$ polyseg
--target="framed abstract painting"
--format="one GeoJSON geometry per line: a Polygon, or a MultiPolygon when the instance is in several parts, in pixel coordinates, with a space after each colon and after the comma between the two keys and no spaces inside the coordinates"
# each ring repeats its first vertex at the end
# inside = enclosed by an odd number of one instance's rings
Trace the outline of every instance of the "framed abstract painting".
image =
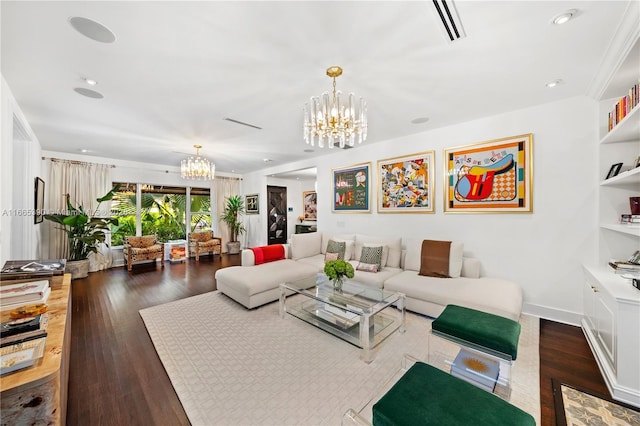
{"type": "Polygon", "coordinates": [[[303,220],[310,221],[317,221],[317,196],[316,191],[303,191],[303,220]]]}
{"type": "Polygon", "coordinates": [[[333,206],[332,211],[337,212],[370,212],[370,185],[371,163],[362,163],[342,168],[332,169],[333,206]]]}
{"type": "Polygon", "coordinates": [[[532,144],[533,134],[525,134],[444,150],[444,203],[444,213],[528,213],[532,212],[532,186],[533,173],[532,144]]]}
{"type": "Polygon", "coordinates": [[[377,175],[378,179],[377,192],[377,209],[379,213],[434,213],[434,151],[429,151],[381,160],[377,161],[377,175]]]}

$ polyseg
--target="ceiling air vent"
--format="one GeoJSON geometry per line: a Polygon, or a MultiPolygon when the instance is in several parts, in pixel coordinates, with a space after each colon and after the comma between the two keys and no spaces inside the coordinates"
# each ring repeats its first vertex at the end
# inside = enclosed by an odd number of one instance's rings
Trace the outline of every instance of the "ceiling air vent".
{"type": "Polygon", "coordinates": [[[224,120],[249,127],[261,130],[262,128],[258,126],[244,122],[231,118],[225,117],[224,120]]]}
{"type": "Polygon", "coordinates": [[[433,0],[433,3],[438,16],[443,26],[444,32],[447,38],[452,42],[459,40],[466,37],[456,10],[452,0],[433,0]]]}

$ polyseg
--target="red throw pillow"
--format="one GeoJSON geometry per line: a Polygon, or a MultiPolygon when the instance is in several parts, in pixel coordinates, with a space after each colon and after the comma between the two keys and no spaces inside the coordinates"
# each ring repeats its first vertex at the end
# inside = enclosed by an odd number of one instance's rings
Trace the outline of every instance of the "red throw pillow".
{"type": "Polygon", "coordinates": [[[253,251],[255,259],[255,265],[259,265],[265,263],[285,259],[285,252],[283,244],[276,244],[272,245],[250,248],[253,251]]]}

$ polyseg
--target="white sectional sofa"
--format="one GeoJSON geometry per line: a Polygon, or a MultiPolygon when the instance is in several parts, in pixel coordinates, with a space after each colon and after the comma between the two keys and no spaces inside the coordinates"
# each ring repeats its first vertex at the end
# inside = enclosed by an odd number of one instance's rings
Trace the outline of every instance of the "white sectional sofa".
{"type": "Polygon", "coordinates": [[[404,293],[406,297],[406,306],[409,310],[436,318],[448,304],[454,304],[495,314],[518,321],[521,312],[523,296],[521,287],[516,283],[498,278],[480,277],[480,262],[476,259],[462,257],[463,247],[461,243],[451,243],[449,275],[453,278],[430,277],[419,275],[421,256],[421,240],[407,240],[403,250],[401,238],[356,234],[329,234],[317,232],[292,235],[290,244],[285,245],[286,259],[255,266],[252,250],[242,250],[242,266],[229,267],[218,270],[215,276],[219,290],[248,308],[252,308],[278,299],[280,283],[314,276],[323,270],[326,250],[329,240],[346,242],[345,258],[357,268],[363,245],[383,245],[382,268],[376,273],[356,270],[353,280],[363,284],[404,293]]]}

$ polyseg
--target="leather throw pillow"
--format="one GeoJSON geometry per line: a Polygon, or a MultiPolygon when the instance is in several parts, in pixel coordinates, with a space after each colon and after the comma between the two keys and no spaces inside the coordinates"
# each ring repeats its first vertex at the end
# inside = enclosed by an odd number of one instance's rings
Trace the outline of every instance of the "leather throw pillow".
{"type": "Polygon", "coordinates": [[[419,275],[425,276],[446,278],[450,278],[449,271],[449,258],[451,242],[447,241],[423,240],[421,250],[421,259],[419,275]]]}

